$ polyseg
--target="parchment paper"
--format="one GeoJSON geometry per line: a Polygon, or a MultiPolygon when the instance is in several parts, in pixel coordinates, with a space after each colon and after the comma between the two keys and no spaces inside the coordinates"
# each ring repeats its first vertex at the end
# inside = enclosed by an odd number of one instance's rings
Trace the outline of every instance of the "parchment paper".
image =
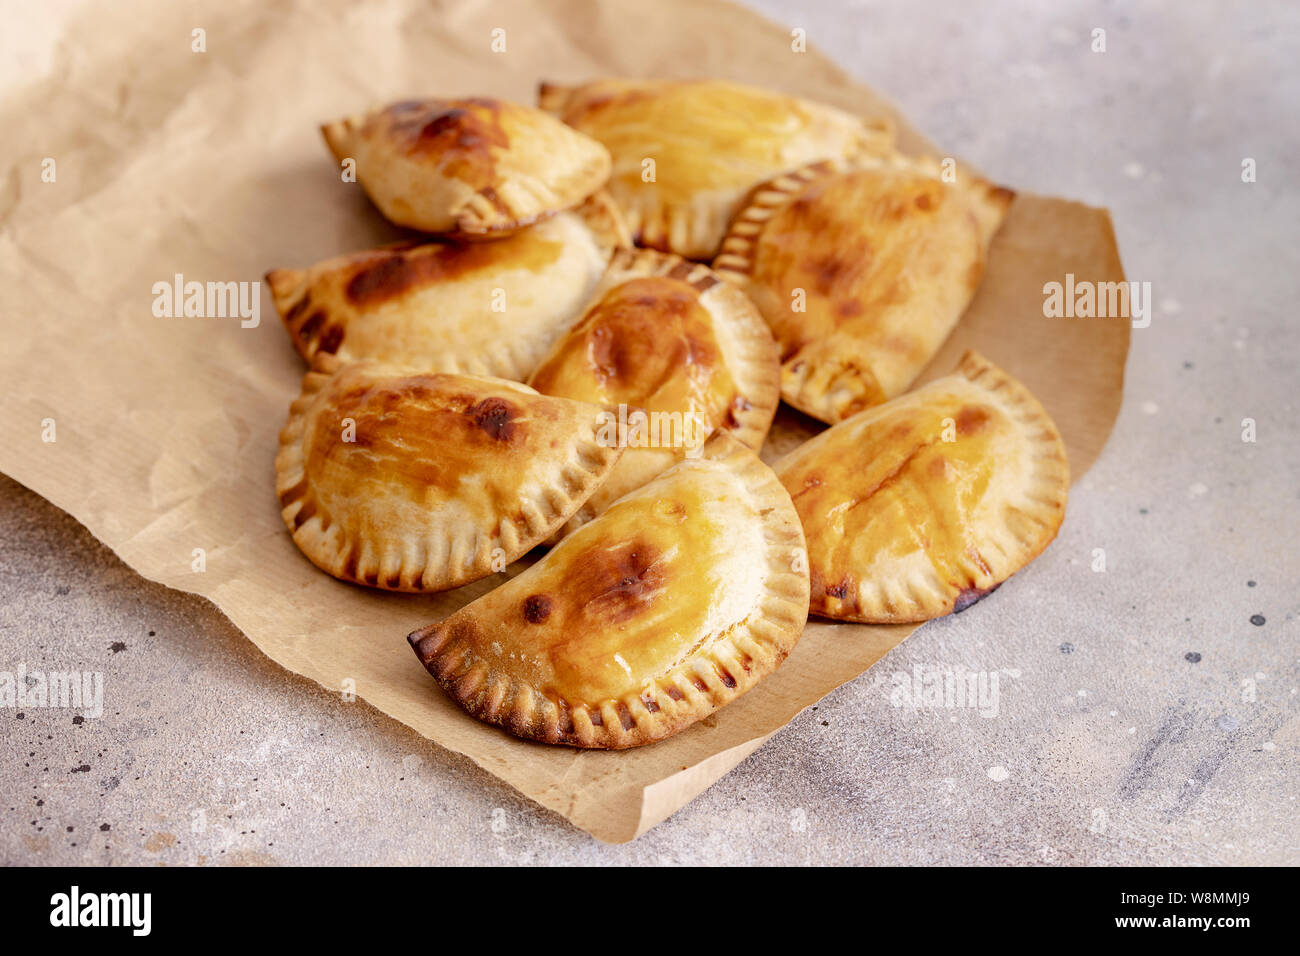
{"type": "MultiPolygon", "coordinates": [[[[352,679],[360,698],[476,763],[604,841],[627,841],[662,820],[717,780],[801,710],[872,665],[912,629],[811,623],[787,664],[748,695],[674,739],[626,753],[581,752],[520,742],[465,716],[438,691],[406,645],[405,634],[494,587],[495,578],[440,597],[396,596],[342,584],[318,572],[297,552],[278,515],[271,470],[278,432],[304,371],[263,291],[260,326],[242,329],[237,318],[156,318],[151,309],[156,281],[256,281],[271,267],[300,265],[395,237],[354,184],[344,184],[318,138],[317,123],[378,101],[422,94],[485,94],[532,102],[538,79],[571,82],[602,75],[721,76],[803,94],[870,115],[890,108],[815,52],[793,53],[788,30],[716,0],[658,0],[654,3],[526,2],[504,4],[389,2],[173,3],[132,0],[86,7],[64,33],[46,72],[6,90],[0,117],[5,152],[0,209],[0,469],[74,515],[143,576],[209,598],[264,652],[285,667],[336,690],[352,679]],[[506,30],[506,53],[491,52],[492,30],[506,30]],[[206,52],[192,52],[195,28],[205,29],[206,52]],[[55,159],[56,181],[41,181],[45,158],[55,159]],[[194,572],[195,549],[202,549],[207,569],[194,572]]],[[[1130,325],[1124,319],[1044,319],[1042,285],[1072,271],[1078,279],[1121,280],[1122,270],[1107,213],[1070,202],[1021,194],[997,238],[979,297],[925,377],[946,372],[972,343],[1035,390],[1060,426],[1076,479],[1093,463],[1118,412],[1130,325]]],[[[773,441],[788,446],[811,423],[784,411],[773,441]]],[[[909,152],[933,148],[899,118],[901,143],[909,152]]]]}

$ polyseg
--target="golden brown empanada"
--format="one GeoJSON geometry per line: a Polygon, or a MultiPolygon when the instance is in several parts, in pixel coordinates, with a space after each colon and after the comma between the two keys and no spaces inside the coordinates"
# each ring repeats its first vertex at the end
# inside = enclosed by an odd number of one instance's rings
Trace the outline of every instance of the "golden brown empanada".
{"type": "Polygon", "coordinates": [[[980,284],[988,246],[1014,194],[963,173],[953,184],[942,181],[941,168],[930,160],[896,159],[820,163],[777,178],[759,188],[733,222],[714,266],[722,276],[740,283],[768,321],[782,349],[782,396],[790,405],[831,424],[900,394],[911,384],[953,329],[980,284]]]}
{"type": "Polygon", "coordinates": [[[747,691],[786,657],[802,631],[809,601],[803,538],[787,492],[754,453],[725,434],[710,439],[701,458],[681,462],[573,533],[529,569],[449,617],[409,635],[417,656],[446,692],[470,714],[521,737],[583,747],[619,749],[648,743],[676,733],[747,691]]]}
{"type": "Polygon", "coordinates": [[[1063,441],[1045,410],[1024,386],[974,352],[966,352],[955,373],[850,418],[821,433],[776,462],[774,468],[794,500],[807,537],[813,613],[837,619],[873,623],[922,621],[966,608],[1035,558],[1054,538],[1064,515],[1070,479],[1063,441]]]}
{"type": "Polygon", "coordinates": [[[699,260],[714,256],[734,212],[751,188],[776,174],[818,160],[890,151],[893,141],[893,126],[885,120],[869,121],[825,105],[729,82],[607,79],[574,86],[541,84],[539,105],[607,146],[614,160],[609,189],[640,244],[699,260]]]}
{"type": "Polygon", "coordinates": [[[726,431],[755,450],[761,448],[779,401],[779,364],[776,342],[752,303],[736,288],[719,280],[709,268],[673,255],[645,249],[618,251],[584,314],[530,376],[529,384],[541,392],[602,405],[613,410],[606,428],[629,447],[609,477],[566,526],[567,531],[600,513],[611,502],[643,484],[685,456],[697,453],[713,431],[726,431]]]}
{"type": "Polygon", "coordinates": [[[436,591],[455,587],[499,571],[557,530],[606,477],[622,451],[597,441],[598,406],[541,395],[521,384],[498,379],[432,373],[374,361],[346,363],[325,354],[307,374],[281,436],[275,471],[282,514],[298,546],[318,567],[341,579],[396,591],[436,591]]]}
{"type": "Polygon", "coordinates": [[[609,198],[602,192],[579,207],[493,243],[433,242],[400,244],[330,259],[307,269],[278,269],[266,274],[272,297],[297,350],[309,360],[317,353],[333,353],[344,359],[369,358],[418,366],[437,371],[523,379],[579,313],[601,277],[613,249],[631,244],[626,229],[609,198]]]}
{"type": "Polygon", "coordinates": [[[399,102],[322,126],[323,136],[337,160],[354,159],[357,179],[378,208],[392,223],[428,232],[470,238],[487,238],[504,235],[577,204],[604,186],[610,172],[610,156],[603,146],[539,110],[506,101],[477,97],[462,99],[424,99],[399,102]]]}

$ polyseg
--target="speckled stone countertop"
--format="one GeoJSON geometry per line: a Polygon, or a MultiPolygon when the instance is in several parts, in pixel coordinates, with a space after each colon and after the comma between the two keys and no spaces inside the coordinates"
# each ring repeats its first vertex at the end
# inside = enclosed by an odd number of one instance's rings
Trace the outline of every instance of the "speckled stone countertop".
{"type": "Polygon", "coordinates": [[[81,720],[70,710],[0,708],[0,863],[1237,863],[1300,863],[1296,617],[1300,594],[1300,341],[1294,312],[1300,292],[1300,70],[1300,8],[1282,1],[1250,4],[932,3],[791,5],[761,0],[758,9],[808,31],[809,40],[894,100],[929,136],[1007,184],[1111,207],[1129,279],[1151,282],[1156,305],[1151,327],[1134,331],[1125,406],[1107,450],[1075,490],[1059,541],[993,599],[918,631],[870,672],[802,715],[703,796],[632,844],[605,847],[479,770],[360,703],[349,703],[272,665],[205,601],[142,581],[69,517],[7,479],[0,479],[0,623],[7,669],[98,669],[105,675],[104,716],[81,720]],[[983,707],[900,707],[904,682],[959,668],[999,679],[983,707]],[[1243,159],[1255,159],[1257,182],[1242,183],[1243,159]],[[1091,52],[1093,29],[1106,30],[1106,52],[1091,52]],[[1253,419],[1256,441],[1243,441],[1243,419],[1253,419]]]}

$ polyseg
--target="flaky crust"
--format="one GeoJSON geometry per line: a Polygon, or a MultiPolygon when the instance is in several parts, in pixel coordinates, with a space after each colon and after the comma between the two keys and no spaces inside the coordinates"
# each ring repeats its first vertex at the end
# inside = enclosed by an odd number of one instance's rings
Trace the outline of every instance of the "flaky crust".
{"type": "Polygon", "coordinates": [[[614,162],[609,187],[639,244],[694,259],[710,259],[716,252],[729,220],[749,189],[773,175],[817,160],[889,152],[893,144],[893,125],[884,119],[869,121],[820,103],[720,80],[683,81],[608,79],[572,86],[541,83],[538,106],[608,146],[614,162]],[[655,161],[654,179],[648,181],[647,160],[655,161]]]}
{"type": "Polygon", "coordinates": [[[470,239],[499,237],[576,205],[603,186],[610,172],[610,156],[603,146],[536,109],[504,101],[479,97],[462,99],[428,99],[399,102],[323,125],[322,135],[337,160],[355,159],[357,178],[380,211],[393,223],[428,232],[470,239]]]}
{"type": "MultiPolygon", "coordinates": [[[[701,441],[716,431],[727,432],[755,451],[761,448],[780,400],[778,350],[769,330],[751,302],[737,289],[721,280],[706,266],[648,248],[616,251],[582,318],[554,346],[529,379],[529,384],[545,393],[609,405],[617,399],[630,408],[653,413],[683,412],[680,393],[669,399],[663,375],[683,384],[718,375],[729,381],[722,400],[716,402],[701,441]],[[687,292],[707,317],[707,327],[695,329],[684,326],[682,294],[687,292]],[[609,360],[593,365],[591,350],[597,338],[609,360]],[[660,370],[647,381],[637,376],[649,369],[660,370]],[[661,313],[653,323],[644,322],[657,308],[661,313]],[[655,392],[637,391],[637,385],[655,392]]],[[[565,534],[589,520],[616,499],[647,482],[688,453],[685,448],[629,447],[609,479],[565,525],[565,534]]]]}
{"type": "Polygon", "coordinates": [[[808,589],[802,533],[789,497],[769,469],[748,449],[724,434],[711,439],[701,460],[682,462],[568,538],[527,571],[445,619],[409,635],[418,658],[452,699],[473,716],[524,738],[588,748],[621,749],[658,741],[683,729],[739,696],[777,667],[795,644],[806,620],[808,589]]]}
{"type": "Polygon", "coordinates": [[[775,178],[757,188],[732,222],[714,266],[720,275],[742,288],[758,305],[782,348],[782,398],[797,409],[831,424],[902,393],[929,362],[960,319],[981,281],[988,247],[1013,197],[1012,192],[961,172],[953,183],[943,181],[941,167],[931,159],[895,157],[818,162],[775,178]]]}
{"type": "Polygon", "coordinates": [[[813,613],[834,619],[872,623],[916,623],[966,608],[1034,559],[1054,538],[1065,514],[1070,474],[1061,435],[1040,403],[1024,386],[975,352],[967,351],[955,373],[835,425],[776,462],[774,468],[794,500],[807,536],[813,613]]]}
{"type": "Polygon", "coordinates": [[[500,570],[556,531],[606,478],[623,450],[600,444],[595,433],[600,407],[541,395],[523,385],[498,379],[427,373],[412,368],[376,362],[347,363],[323,354],[304,377],[301,394],[292,404],[276,460],[276,485],[283,517],[297,545],[314,564],[339,579],[393,591],[430,592],[456,587],[500,570]]]}
{"type": "Polygon", "coordinates": [[[496,242],[412,241],[335,257],[305,269],[276,269],[266,274],[272,300],[296,349],[308,362],[318,353],[336,354],[340,359],[376,359],[446,372],[523,379],[583,308],[615,249],[630,245],[630,236],[610,198],[601,191],[578,207],[496,242]]]}

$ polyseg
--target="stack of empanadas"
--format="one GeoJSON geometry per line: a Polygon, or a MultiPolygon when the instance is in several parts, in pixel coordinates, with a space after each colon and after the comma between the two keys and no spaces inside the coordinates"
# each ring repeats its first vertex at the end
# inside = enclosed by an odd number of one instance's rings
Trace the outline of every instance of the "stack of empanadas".
{"type": "Polygon", "coordinates": [[[978,287],[990,243],[1013,194],[894,151],[892,125],[800,99],[721,81],[606,80],[569,87],[542,84],[539,109],[487,98],[404,101],[321,127],[330,149],[389,220],[425,236],[266,276],[293,345],[311,365],[281,436],[276,483],[285,522],[307,558],[340,580],[397,592],[448,590],[498,573],[540,545],[547,554],[451,616],[409,635],[419,661],[465,711],[524,738],[583,747],[626,748],[674,734],[742,694],[778,666],[796,643],[809,613],[869,623],[919,621],[965,608],[1033,559],[1053,538],[1063,517],[1069,478],[1062,441],[1045,410],[1023,386],[972,352],[953,374],[907,392],[952,330],[978,287]],[[833,426],[767,467],[758,457],[781,400],[833,426]]]}

